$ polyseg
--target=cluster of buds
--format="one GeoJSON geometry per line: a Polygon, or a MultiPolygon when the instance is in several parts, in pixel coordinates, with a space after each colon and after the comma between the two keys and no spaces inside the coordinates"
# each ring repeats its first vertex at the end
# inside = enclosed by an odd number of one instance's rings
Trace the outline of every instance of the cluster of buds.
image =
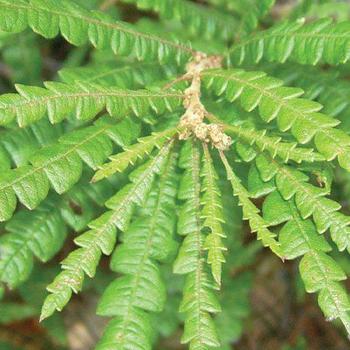
{"type": "Polygon", "coordinates": [[[197,54],[191,62],[187,66],[187,75],[191,76],[192,82],[190,86],[185,91],[184,108],[185,106],[186,111],[182,117],[179,125],[182,131],[179,135],[179,139],[186,139],[193,135],[200,140],[207,143],[211,143],[215,147],[220,150],[227,150],[232,143],[231,138],[224,133],[222,127],[216,124],[207,124],[203,122],[207,112],[200,100],[201,93],[200,90],[201,85],[200,74],[202,70],[212,68],[220,67],[221,63],[220,57],[216,56],[212,56],[208,57],[203,54],[197,54]]]}
{"type": "Polygon", "coordinates": [[[208,135],[209,137],[207,142],[211,142],[213,146],[222,151],[228,150],[232,143],[232,138],[227,135],[223,132],[223,128],[217,124],[211,124],[207,125],[208,135]]]}
{"type": "Polygon", "coordinates": [[[210,143],[216,148],[223,151],[228,149],[232,143],[232,139],[227,135],[223,131],[222,127],[217,124],[207,124],[203,122],[196,125],[192,131],[195,137],[206,143],[210,143]]]}

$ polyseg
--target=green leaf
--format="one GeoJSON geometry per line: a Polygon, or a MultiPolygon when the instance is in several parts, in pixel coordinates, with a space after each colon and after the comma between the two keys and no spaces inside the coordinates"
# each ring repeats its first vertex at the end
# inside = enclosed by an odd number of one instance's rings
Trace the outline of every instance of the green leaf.
{"type": "Polygon", "coordinates": [[[276,188],[275,184],[273,179],[265,182],[263,181],[259,172],[256,165],[253,163],[250,168],[249,170],[248,177],[248,190],[251,198],[259,198],[264,196],[274,191],[276,188]]]}
{"type": "Polygon", "coordinates": [[[6,32],[20,32],[29,27],[35,32],[47,38],[53,38],[60,32],[67,41],[76,46],[82,46],[88,41],[98,49],[108,49],[119,55],[134,56],[140,60],[158,60],[162,62],[170,60],[183,61],[188,59],[194,51],[187,45],[159,37],[155,35],[137,31],[132,25],[122,22],[118,22],[108,15],[97,11],[89,11],[68,0],[47,0],[43,2],[39,0],[19,0],[15,3],[10,0],[1,0],[0,5],[1,14],[0,19],[0,29],[6,32]]]}
{"type": "Polygon", "coordinates": [[[254,159],[257,155],[252,146],[254,146],[261,151],[266,151],[270,154],[272,158],[279,157],[282,161],[287,163],[290,159],[300,164],[302,161],[309,162],[321,161],[325,158],[316,152],[311,148],[307,148],[297,147],[297,143],[284,141],[281,137],[271,136],[268,134],[266,129],[260,130],[255,130],[253,126],[247,123],[239,125],[231,125],[223,122],[219,119],[211,116],[211,119],[222,126],[225,131],[237,139],[236,146],[237,152],[244,161],[249,162],[254,159]]]}
{"type": "Polygon", "coordinates": [[[201,200],[202,207],[201,214],[201,218],[204,219],[203,227],[208,227],[210,231],[206,238],[204,245],[204,249],[208,250],[208,262],[211,266],[212,274],[217,284],[221,285],[221,279],[222,263],[226,262],[223,252],[227,250],[221,239],[226,237],[223,229],[224,217],[221,199],[221,194],[218,185],[218,176],[215,170],[207,145],[203,145],[204,153],[203,158],[203,162],[201,174],[202,178],[202,186],[201,190],[203,194],[201,200]]]}
{"type": "MultiPolygon", "coordinates": [[[[167,259],[174,249],[175,245],[171,228],[174,227],[176,183],[175,169],[176,153],[172,151],[159,176],[159,183],[149,195],[145,207],[141,211],[141,215],[134,220],[126,231],[123,237],[123,244],[116,249],[111,260],[111,269],[123,275],[110,284],[103,294],[98,306],[98,314],[108,316],[116,316],[114,323],[124,325],[124,327],[118,330],[118,336],[113,338],[113,345],[122,349],[126,339],[131,339],[134,334],[133,328],[129,327],[130,324],[138,325],[140,321],[139,315],[143,315],[138,309],[151,312],[160,312],[165,305],[166,291],[157,262],[167,259]]],[[[147,314],[143,321],[143,329],[139,330],[139,336],[143,338],[144,344],[135,344],[134,349],[144,349],[145,344],[151,344],[152,340],[147,330],[150,326],[147,314]]],[[[104,349],[107,339],[110,337],[108,327],[98,346],[104,349]]]]}
{"type": "Polygon", "coordinates": [[[74,131],[65,135],[59,139],[59,143],[43,148],[30,158],[31,165],[22,166],[16,169],[7,171],[0,176],[0,221],[8,220],[12,215],[16,207],[16,195],[20,202],[30,209],[37,207],[42,200],[46,198],[51,184],[55,191],[60,194],[65,192],[78,182],[81,177],[83,165],[81,160],[84,160],[90,167],[95,168],[103,162],[112,151],[112,145],[110,139],[122,145],[129,142],[139,134],[139,125],[131,123],[127,119],[115,124],[111,124],[106,118],[94,125],[80,130],[74,131]],[[123,132],[128,128],[129,135],[123,132]]]}
{"type": "Polygon", "coordinates": [[[297,139],[299,143],[306,143],[314,139],[317,150],[329,161],[337,157],[340,165],[344,168],[350,171],[350,161],[348,156],[350,145],[350,138],[344,131],[333,128],[340,123],[338,120],[318,112],[322,107],[319,103],[304,99],[298,97],[304,92],[298,88],[290,88],[282,86],[282,81],[274,78],[269,77],[263,72],[248,72],[241,70],[209,70],[202,73],[204,79],[208,88],[213,88],[218,95],[225,94],[225,97],[231,102],[240,97],[241,103],[244,109],[251,111],[259,106],[259,112],[263,120],[267,122],[277,119],[277,123],[280,130],[284,132],[290,129],[292,134],[297,139]]]}
{"type": "Polygon", "coordinates": [[[319,291],[327,287],[327,285],[331,280],[336,282],[346,279],[346,275],[332,258],[323,253],[319,252],[311,252],[304,256],[300,263],[300,270],[302,277],[304,281],[306,290],[311,293],[319,291]]]}
{"type": "Polygon", "coordinates": [[[169,0],[123,0],[124,2],[129,3],[136,4],[139,9],[146,10],[151,10],[157,12],[162,19],[167,20],[174,19],[181,22],[193,35],[200,35],[207,39],[216,38],[220,38],[224,40],[229,40],[232,36],[237,24],[234,17],[216,10],[199,4],[195,4],[184,0],[179,0],[175,1],[169,0]],[[196,16],[191,15],[195,12],[196,16]]]}
{"type": "Polygon", "coordinates": [[[7,233],[1,236],[0,241],[1,250],[0,261],[0,281],[7,283],[12,289],[27,279],[32,270],[34,256],[43,262],[47,262],[59,251],[62,246],[66,236],[66,228],[58,209],[54,201],[50,199],[44,203],[34,211],[30,213],[27,211],[19,211],[6,226],[7,233]]]}
{"type": "Polygon", "coordinates": [[[293,259],[299,256],[303,256],[300,262],[300,273],[305,285],[306,291],[310,293],[319,292],[318,301],[321,308],[325,315],[329,319],[340,319],[349,333],[349,316],[350,304],[348,296],[341,284],[339,282],[346,279],[346,275],[336,261],[325,253],[332,249],[324,237],[317,233],[315,225],[310,219],[304,220],[301,216],[294,203],[293,198],[286,200],[277,191],[268,195],[263,205],[263,210],[264,218],[272,220],[275,224],[286,222],[279,232],[279,240],[284,257],[288,259],[293,259]],[[277,222],[275,218],[279,218],[277,222]]]}
{"type": "Polygon", "coordinates": [[[220,345],[213,321],[210,314],[220,312],[220,306],[213,291],[216,287],[205,267],[205,263],[203,255],[205,238],[201,231],[200,184],[200,155],[198,146],[193,140],[189,140],[182,149],[180,160],[181,167],[185,169],[185,174],[182,178],[178,195],[180,199],[185,201],[179,214],[179,220],[181,224],[178,229],[180,235],[186,235],[174,264],[174,273],[187,274],[183,294],[183,298],[180,307],[180,311],[185,313],[185,322],[184,333],[181,340],[184,343],[190,343],[190,349],[209,349],[209,347],[217,347],[220,345]]]}
{"type": "Polygon", "coordinates": [[[251,228],[251,232],[257,232],[257,239],[262,241],[262,243],[265,247],[269,247],[276,255],[281,257],[281,250],[279,244],[275,238],[276,235],[268,229],[269,224],[259,215],[259,209],[250,201],[248,191],[244,188],[239,179],[234,173],[231,168],[224,154],[220,153],[221,158],[226,170],[227,177],[230,182],[232,186],[234,196],[237,196],[239,201],[239,205],[242,206],[243,214],[243,219],[248,220],[251,228]]]}
{"type": "Polygon", "coordinates": [[[76,84],[83,81],[91,84],[108,87],[112,86],[124,89],[132,89],[144,87],[156,81],[158,81],[172,77],[178,72],[172,65],[165,65],[159,66],[159,64],[152,62],[142,62],[134,63],[124,62],[120,65],[116,62],[101,65],[95,64],[90,64],[84,67],[64,68],[58,72],[59,75],[62,81],[69,84],[76,84]]]}
{"type": "Polygon", "coordinates": [[[103,336],[97,345],[95,350],[111,350],[117,348],[123,350],[127,350],[131,345],[133,349],[152,350],[152,344],[149,340],[153,338],[154,334],[148,314],[139,309],[131,308],[129,312],[129,318],[127,322],[123,319],[115,318],[108,324],[103,336]]]}
{"type": "MultiPolygon", "coordinates": [[[[4,156],[7,156],[9,162],[13,162],[16,166],[27,165],[30,157],[34,155],[37,150],[44,146],[48,146],[56,142],[63,130],[61,125],[52,126],[47,119],[43,119],[38,122],[31,125],[30,127],[21,129],[17,128],[9,129],[4,130],[1,134],[1,143],[3,147],[4,156]]],[[[10,163],[6,170],[10,169],[10,163]]]]}
{"type": "Polygon", "coordinates": [[[319,291],[318,301],[320,306],[326,317],[330,320],[340,319],[346,329],[348,334],[350,333],[350,316],[349,318],[350,303],[349,298],[343,286],[337,282],[346,279],[346,276],[340,267],[332,258],[321,252],[314,251],[306,254],[301,261],[300,266],[300,271],[305,284],[306,290],[309,292],[315,292],[319,291]]]}
{"type": "Polygon", "coordinates": [[[18,94],[5,94],[0,97],[0,108],[1,114],[0,125],[6,125],[16,119],[19,126],[23,127],[28,125],[47,116],[51,123],[58,123],[72,114],[79,120],[89,120],[93,118],[100,112],[106,109],[111,116],[116,117],[132,115],[141,116],[147,113],[150,109],[157,114],[172,110],[181,105],[183,97],[182,92],[170,91],[157,91],[120,89],[112,87],[105,87],[88,83],[84,81],[73,84],[69,84],[57,82],[45,82],[45,88],[21,85],[17,84],[16,87],[18,94]]]}
{"type": "Polygon", "coordinates": [[[283,199],[279,192],[275,191],[267,196],[263,204],[263,215],[265,219],[275,225],[286,222],[279,233],[279,240],[284,259],[293,259],[314,250],[328,252],[332,249],[325,238],[318,233],[314,224],[310,219],[306,220],[302,219],[292,200],[287,200],[283,199]]]}
{"type": "Polygon", "coordinates": [[[275,0],[252,0],[249,5],[247,4],[237,5],[242,7],[240,15],[242,16],[240,27],[241,27],[242,34],[246,34],[251,32],[259,25],[259,20],[265,16],[273,6],[275,4],[275,0]],[[249,7],[249,11],[245,10],[249,7]]]}
{"type": "Polygon", "coordinates": [[[331,18],[325,18],[304,24],[305,19],[299,19],[293,22],[283,22],[257,34],[252,35],[233,45],[229,52],[229,56],[228,61],[233,64],[252,63],[257,63],[263,59],[273,62],[279,62],[283,63],[288,60],[303,64],[308,64],[327,63],[333,65],[346,63],[349,59],[350,55],[347,49],[350,37],[350,25],[348,21],[334,24],[331,18]]]}
{"type": "Polygon", "coordinates": [[[312,215],[314,221],[318,232],[323,233],[329,228],[332,240],[337,244],[339,250],[350,249],[349,236],[350,238],[350,218],[346,215],[338,211],[341,207],[337,202],[325,197],[329,193],[321,188],[314,186],[307,182],[309,178],[304,173],[289,166],[283,165],[269,159],[262,155],[257,158],[257,166],[261,174],[268,170],[271,175],[270,179],[276,175],[275,181],[277,188],[285,199],[289,199],[295,196],[295,203],[303,218],[307,218],[312,215]],[[271,168],[276,168],[272,172],[271,168]]]}
{"type": "Polygon", "coordinates": [[[156,175],[160,170],[167,157],[173,143],[170,140],[159,152],[157,155],[142,167],[138,174],[130,175],[132,183],[127,185],[115,195],[108,200],[105,205],[109,210],[88,225],[90,230],[79,236],[74,242],[81,247],[68,255],[68,256],[62,263],[63,270],[47,288],[51,294],[45,299],[41,314],[41,320],[51,316],[56,310],[61,311],[63,307],[67,304],[73,292],[77,293],[81,290],[84,279],[84,273],[93,278],[102,253],[109,255],[114,247],[116,240],[116,227],[124,232],[127,228],[135,205],[142,205],[156,175]]]}
{"type": "Polygon", "coordinates": [[[132,165],[136,163],[139,159],[142,159],[149,155],[153,150],[155,148],[159,148],[177,132],[177,128],[172,128],[138,139],[138,142],[128,147],[124,148],[124,152],[119,153],[110,157],[109,156],[110,162],[103,165],[99,169],[94,176],[92,180],[93,182],[98,181],[104,178],[108,177],[117,172],[123,172],[130,164],[132,165]]]}

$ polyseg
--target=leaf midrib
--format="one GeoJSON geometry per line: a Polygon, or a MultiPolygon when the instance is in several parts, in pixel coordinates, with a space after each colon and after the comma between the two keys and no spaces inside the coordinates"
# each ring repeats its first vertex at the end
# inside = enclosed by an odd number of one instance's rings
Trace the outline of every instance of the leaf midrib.
{"type": "Polygon", "coordinates": [[[262,40],[266,40],[272,38],[277,38],[281,37],[283,38],[288,37],[290,38],[295,37],[308,38],[335,39],[346,38],[350,38],[350,31],[342,34],[332,34],[334,33],[329,34],[317,32],[318,33],[313,33],[297,32],[298,28],[295,32],[279,33],[271,33],[266,35],[262,34],[261,35],[257,35],[241,42],[234,46],[232,48],[229,52],[230,56],[235,51],[247,45],[256,41],[262,40]]]}
{"type": "Polygon", "coordinates": [[[18,103],[18,100],[12,104],[5,106],[0,104],[0,110],[2,109],[7,110],[5,109],[19,110],[23,106],[27,106],[31,107],[37,103],[38,104],[42,103],[43,104],[55,99],[64,98],[81,98],[88,97],[92,98],[101,97],[127,97],[132,98],[136,97],[145,98],[171,98],[169,97],[184,98],[183,94],[177,93],[156,93],[151,91],[145,90],[143,94],[141,91],[133,90],[128,91],[132,93],[127,93],[122,91],[108,92],[98,92],[90,93],[92,92],[79,93],[55,94],[51,96],[42,96],[28,99],[20,94],[18,95],[24,99],[24,101],[18,103]]]}
{"type": "MultiPolygon", "coordinates": [[[[320,126],[317,122],[313,120],[308,118],[308,114],[314,113],[312,112],[309,113],[298,110],[294,108],[287,103],[288,99],[279,97],[278,95],[274,94],[267,89],[260,88],[258,85],[251,83],[252,80],[243,80],[236,77],[234,72],[227,77],[226,75],[220,74],[216,72],[208,72],[202,74],[226,79],[235,81],[239,83],[244,86],[245,85],[257,90],[264,96],[272,99],[273,100],[278,101],[279,105],[282,106],[293,113],[297,115],[301,118],[307,119],[314,127],[317,133],[322,133],[328,137],[332,139],[333,143],[337,146],[336,149],[337,151],[336,155],[338,155],[342,152],[348,151],[345,147],[342,147],[342,144],[331,135],[327,131],[335,129],[336,130],[340,130],[330,127],[324,127],[320,128],[320,126]]],[[[278,112],[276,116],[278,116],[278,112]]]]}
{"type": "Polygon", "coordinates": [[[90,17],[83,16],[70,13],[67,12],[65,13],[55,10],[50,10],[42,8],[38,8],[32,7],[29,3],[28,6],[8,4],[1,4],[0,2],[0,6],[16,9],[22,9],[36,11],[43,11],[59,16],[65,17],[65,18],[69,17],[81,20],[91,24],[102,26],[130,34],[136,37],[143,38],[155,41],[165,45],[174,47],[175,48],[194,55],[195,51],[189,47],[182,44],[175,44],[177,43],[162,38],[154,35],[140,32],[124,27],[124,25],[115,21],[114,23],[109,23],[90,17]]]}
{"type": "MultiPolygon", "coordinates": [[[[109,129],[110,125],[106,124],[104,127],[100,127],[100,129],[82,141],[76,144],[70,148],[65,152],[62,154],[56,156],[45,162],[41,165],[37,167],[30,165],[34,168],[31,171],[17,178],[13,181],[0,188],[0,191],[5,190],[23,180],[23,179],[43,170],[46,166],[48,166],[56,161],[60,160],[66,157],[77,150],[78,148],[92,140],[94,138],[102,134],[107,130],[109,129]]],[[[16,169],[11,169],[10,172],[12,172],[16,169]]],[[[21,167],[17,168],[17,169],[21,169],[21,167]]]]}

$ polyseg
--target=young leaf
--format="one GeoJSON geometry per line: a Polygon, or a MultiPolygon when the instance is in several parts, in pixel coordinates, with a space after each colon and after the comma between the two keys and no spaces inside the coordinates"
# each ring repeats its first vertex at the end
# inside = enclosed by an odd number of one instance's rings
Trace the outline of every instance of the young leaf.
{"type": "Polygon", "coordinates": [[[136,173],[130,175],[131,183],[126,185],[115,195],[108,200],[105,205],[110,210],[101,215],[98,219],[92,221],[89,225],[90,230],[84,233],[76,239],[76,243],[81,247],[68,255],[68,256],[62,263],[63,270],[47,288],[50,293],[45,300],[42,308],[41,317],[41,321],[53,314],[56,310],[61,311],[71,298],[72,292],[78,293],[82,288],[85,273],[90,277],[94,276],[102,253],[108,255],[112,252],[116,239],[116,228],[124,232],[127,228],[135,205],[141,205],[144,201],[155,176],[159,172],[167,157],[173,143],[173,141],[169,141],[159,152],[156,156],[143,166],[138,169],[136,173]]]}
{"type": "Polygon", "coordinates": [[[250,161],[255,158],[256,154],[252,148],[253,147],[248,147],[249,159],[246,160],[241,151],[244,146],[242,143],[254,146],[261,151],[268,151],[273,158],[277,157],[287,163],[290,159],[298,163],[305,162],[312,162],[325,160],[323,156],[317,153],[311,148],[307,148],[297,147],[297,143],[284,141],[281,137],[273,136],[269,136],[266,129],[260,130],[255,130],[254,126],[247,124],[249,123],[238,125],[231,125],[223,122],[219,119],[211,115],[209,119],[222,126],[225,131],[237,139],[236,147],[237,151],[242,158],[247,161],[250,161]]]}
{"type": "Polygon", "coordinates": [[[138,159],[142,159],[150,154],[154,148],[159,148],[177,132],[177,128],[173,128],[148,136],[138,139],[138,142],[130,146],[125,148],[124,152],[119,153],[115,155],[109,157],[110,162],[103,165],[99,167],[99,169],[94,176],[92,180],[93,182],[98,181],[106,177],[108,177],[117,172],[123,172],[130,164],[132,165],[136,163],[138,159]]]}
{"type": "Polygon", "coordinates": [[[174,264],[174,272],[180,274],[186,274],[186,279],[183,291],[183,298],[180,307],[180,311],[185,313],[185,326],[183,335],[181,341],[184,343],[190,343],[190,349],[208,349],[211,347],[217,347],[220,345],[213,321],[210,314],[220,312],[220,306],[213,291],[216,287],[205,267],[205,263],[203,254],[205,238],[202,232],[200,200],[200,155],[198,146],[193,140],[189,140],[182,149],[180,161],[181,167],[185,169],[185,174],[182,178],[178,195],[179,199],[185,201],[179,213],[179,218],[178,233],[185,236],[174,264]]]}
{"type": "Polygon", "coordinates": [[[133,339],[134,333],[133,328],[138,327],[138,334],[133,345],[135,349],[149,349],[152,342],[152,337],[148,331],[151,327],[147,312],[158,312],[162,310],[165,303],[166,293],[165,286],[160,274],[159,264],[157,262],[166,260],[176,247],[173,236],[175,212],[176,178],[175,169],[176,153],[172,151],[159,176],[159,186],[155,187],[149,196],[141,215],[136,218],[125,232],[123,242],[114,252],[111,262],[111,270],[123,274],[109,285],[102,296],[98,306],[98,314],[108,316],[115,316],[98,345],[97,349],[108,349],[111,344],[116,348],[122,348],[127,345],[124,341],[133,339]],[[115,324],[124,325],[118,329],[116,334],[111,335],[110,330],[115,324]],[[140,315],[144,315],[141,322],[140,315]]]}
{"type": "Polygon", "coordinates": [[[221,277],[222,265],[225,261],[223,252],[227,250],[221,239],[226,237],[222,226],[224,222],[223,208],[222,207],[220,190],[218,186],[218,176],[215,170],[207,145],[203,143],[203,148],[204,152],[203,157],[203,162],[201,174],[202,180],[202,186],[201,190],[203,194],[201,201],[202,206],[201,217],[203,220],[204,218],[203,227],[209,227],[210,232],[206,238],[204,245],[204,249],[208,250],[208,262],[211,266],[212,274],[216,283],[219,285],[221,284],[221,277]]]}
{"type": "Polygon", "coordinates": [[[259,209],[250,201],[248,192],[242,185],[238,177],[235,175],[230,166],[225,155],[221,151],[220,155],[223,163],[225,167],[228,179],[231,183],[234,195],[238,197],[239,201],[239,205],[241,205],[243,210],[243,219],[249,220],[250,227],[252,232],[257,232],[257,239],[262,241],[262,243],[265,247],[269,247],[276,255],[281,257],[281,251],[279,243],[276,241],[275,236],[277,236],[268,229],[268,224],[259,214],[259,209]]]}

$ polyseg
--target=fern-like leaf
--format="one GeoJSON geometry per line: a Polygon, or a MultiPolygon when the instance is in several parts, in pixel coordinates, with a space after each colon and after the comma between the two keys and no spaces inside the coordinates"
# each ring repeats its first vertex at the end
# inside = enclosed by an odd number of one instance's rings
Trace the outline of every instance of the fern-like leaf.
{"type": "Polygon", "coordinates": [[[239,201],[239,205],[241,205],[243,210],[243,219],[248,220],[251,228],[251,232],[256,232],[258,240],[261,240],[263,245],[270,248],[275,254],[281,257],[281,251],[279,243],[276,241],[275,236],[277,236],[268,229],[269,224],[259,215],[259,209],[253,204],[249,198],[249,194],[247,190],[242,185],[239,178],[235,174],[231,168],[227,160],[226,156],[222,153],[220,153],[221,158],[226,170],[228,180],[231,182],[232,187],[234,195],[238,197],[239,201]]]}
{"type": "Polygon", "coordinates": [[[221,39],[227,40],[231,38],[237,24],[234,17],[207,7],[184,0],[123,0],[124,2],[136,4],[141,9],[156,11],[160,16],[166,20],[175,19],[179,21],[195,35],[199,34],[208,39],[219,36],[221,39]],[[197,16],[192,16],[194,12],[197,16]]]}
{"type": "Polygon", "coordinates": [[[148,136],[138,139],[138,142],[130,146],[125,148],[124,152],[119,153],[110,157],[109,156],[110,162],[105,164],[97,171],[92,180],[93,182],[98,181],[104,178],[108,177],[117,172],[122,172],[131,164],[135,164],[138,159],[142,159],[151,153],[154,148],[159,148],[177,132],[177,128],[172,128],[154,134],[150,136],[148,136]]]}
{"type": "Polygon", "coordinates": [[[330,117],[319,112],[322,107],[319,103],[304,99],[298,97],[304,92],[298,88],[290,88],[282,86],[282,81],[277,79],[266,76],[264,72],[248,72],[240,70],[213,70],[202,73],[208,87],[212,87],[218,95],[224,94],[228,100],[233,101],[240,97],[243,108],[250,112],[258,106],[261,117],[264,121],[269,122],[276,118],[279,129],[284,132],[290,129],[292,133],[300,143],[308,143],[313,137],[317,149],[327,160],[331,160],[337,157],[340,165],[350,171],[350,162],[349,158],[350,142],[350,137],[344,132],[333,127],[339,124],[338,120],[330,117]]]}
{"type": "Polygon", "coordinates": [[[248,4],[244,2],[236,5],[241,17],[241,21],[238,34],[240,36],[245,36],[250,33],[258,26],[259,22],[269,11],[273,6],[275,4],[275,0],[256,0],[250,1],[248,0],[248,4]],[[249,11],[246,9],[249,8],[249,11]]]}
{"type": "MultiPolygon", "coordinates": [[[[316,100],[324,106],[323,113],[333,117],[344,116],[344,123],[349,102],[349,91],[350,85],[348,81],[339,76],[338,72],[333,70],[325,71],[317,67],[313,68],[292,64],[287,64],[277,69],[271,65],[267,66],[264,70],[281,79],[287,84],[302,88],[305,92],[304,98],[316,100]]],[[[343,127],[343,123],[339,126],[343,127]]]]}
{"type": "Polygon", "coordinates": [[[312,215],[318,231],[322,233],[329,229],[331,233],[331,237],[341,251],[345,249],[350,250],[350,218],[344,214],[338,211],[341,207],[337,202],[325,197],[328,193],[326,190],[308,183],[308,176],[298,170],[294,169],[289,166],[280,164],[261,154],[257,159],[256,164],[264,181],[267,181],[275,177],[275,182],[278,189],[285,199],[289,199],[295,196],[295,203],[304,219],[312,215]]]}
{"type": "Polygon", "coordinates": [[[172,152],[162,170],[157,186],[151,193],[140,216],[134,220],[124,235],[123,244],[116,249],[111,262],[111,267],[113,271],[124,274],[109,285],[101,298],[98,308],[98,314],[108,316],[117,316],[111,322],[96,349],[105,350],[110,348],[127,349],[129,342],[133,342],[134,349],[151,349],[152,337],[149,333],[151,327],[147,312],[158,312],[162,310],[165,303],[166,293],[164,283],[160,275],[160,270],[157,261],[166,261],[173,252],[176,245],[173,239],[173,231],[175,224],[176,172],[175,174],[176,153],[172,152]],[[117,323],[120,327],[115,334],[111,334],[111,329],[115,329],[117,323]],[[135,337],[134,328],[138,329],[138,336],[135,337]]]}
{"type": "Polygon", "coordinates": [[[91,167],[95,168],[102,163],[112,151],[112,144],[110,139],[112,139],[121,145],[125,145],[124,141],[130,142],[137,137],[140,130],[138,125],[130,122],[128,119],[114,125],[109,122],[107,118],[97,122],[96,125],[67,134],[60,138],[60,143],[42,149],[29,159],[32,165],[27,165],[19,167],[13,170],[9,170],[0,175],[0,221],[8,220],[12,215],[16,207],[17,199],[23,204],[30,209],[35,208],[47,195],[51,184],[57,193],[61,193],[65,192],[73,186],[80,178],[82,174],[82,160],[91,167]]]}
{"type": "Polygon", "coordinates": [[[122,65],[109,63],[104,65],[92,64],[84,67],[72,68],[64,68],[58,72],[59,76],[63,82],[70,84],[76,84],[83,81],[92,84],[108,87],[112,86],[125,89],[132,89],[145,87],[155,81],[159,81],[175,75],[176,69],[171,65],[164,65],[160,66],[153,62],[140,62],[131,64],[126,63],[122,65]]]}
{"type": "Polygon", "coordinates": [[[20,32],[29,27],[35,32],[47,38],[53,38],[60,32],[67,41],[76,46],[82,46],[89,40],[97,49],[111,49],[115,54],[128,56],[132,55],[141,60],[158,60],[162,62],[169,60],[183,61],[188,59],[194,51],[187,45],[151,34],[138,31],[131,25],[123,22],[117,22],[109,16],[100,12],[86,10],[77,4],[67,0],[19,0],[15,2],[11,0],[0,0],[0,29],[6,32],[20,32]]]}
{"type": "Polygon", "coordinates": [[[34,211],[30,213],[23,210],[18,212],[6,226],[7,233],[1,236],[0,241],[0,281],[6,283],[12,288],[16,287],[22,282],[26,280],[31,272],[33,267],[33,257],[35,256],[43,262],[46,262],[54,256],[61,248],[67,233],[67,229],[54,200],[50,199],[44,203],[34,211]]]}
{"type": "Polygon", "coordinates": [[[89,224],[90,230],[79,236],[74,242],[81,247],[69,254],[67,258],[62,262],[62,268],[64,269],[47,288],[51,294],[46,298],[42,310],[41,319],[45,319],[54,313],[55,310],[61,311],[71,298],[72,291],[76,293],[81,291],[85,273],[90,277],[94,276],[102,253],[109,255],[113,250],[116,239],[116,228],[124,232],[128,227],[135,205],[141,205],[144,201],[155,176],[159,172],[167,157],[173,143],[173,141],[169,141],[159,152],[156,156],[145,164],[134,171],[130,176],[131,183],[126,185],[115,195],[108,200],[105,205],[110,210],[101,215],[100,217],[89,224]]]}
{"type": "Polygon", "coordinates": [[[228,124],[211,115],[207,118],[222,126],[225,131],[236,139],[236,150],[243,160],[250,161],[258,154],[253,149],[255,146],[260,152],[267,151],[273,158],[278,157],[284,162],[292,160],[298,163],[305,162],[312,162],[324,160],[324,157],[318,153],[314,152],[313,148],[305,148],[297,147],[297,143],[284,141],[281,137],[275,136],[271,136],[268,134],[266,129],[260,130],[256,130],[253,125],[247,123],[243,123],[239,125],[234,125],[228,124]],[[248,152],[245,152],[245,145],[250,145],[248,152]],[[244,156],[249,153],[248,157],[244,156]]]}
{"type": "Polygon", "coordinates": [[[204,221],[203,226],[209,228],[210,232],[206,238],[204,246],[204,249],[208,250],[208,262],[211,266],[212,274],[217,284],[221,285],[221,279],[222,265],[225,261],[223,253],[227,249],[221,239],[226,237],[222,225],[224,222],[224,218],[221,200],[221,194],[217,183],[218,177],[214,167],[213,162],[206,144],[203,144],[204,153],[203,158],[203,163],[201,175],[203,179],[202,182],[202,189],[203,195],[201,201],[202,206],[201,217],[204,221]]]}
{"type": "Polygon", "coordinates": [[[312,293],[319,292],[318,302],[321,308],[327,318],[331,320],[340,319],[344,325],[348,333],[350,332],[350,300],[343,286],[339,282],[346,279],[346,275],[336,261],[326,254],[332,249],[323,236],[318,235],[316,228],[310,219],[306,220],[302,219],[292,199],[288,200],[284,200],[278,192],[274,192],[265,199],[263,207],[263,211],[265,219],[275,225],[287,221],[279,233],[279,239],[283,253],[285,258],[292,259],[299,256],[303,256],[300,262],[300,272],[306,288],[307,292],[312,293]]]}
{"type": "Polygon", "coordinates": [[[283,22],[265,31],[247,37],[233,46],[229,52],[229,56],[228,61],[233,64],[252,63],[257,63],[264,58],[265,60],[284,63],[288,59],[297,63],[314,65],[320,62],[326,63],[334,65],[348,62],[350,55],[348,48],[350,37],[350,24],[348,21],[339,23],[333,23],[333,19],[325,18],[305,24],[303,18],[293,22],[283,22]]]}
{"type": "Polygon", "coordinates": [[[64,128],[59,124],[52,126],[47,119],[42,119],[26,128],[20,129],[17,128],[13,129],[5,129],[0,134],[0,142],[3,153],[7,160],[2,161],[8,164],[6,171],[11,168],[11,163],[17,166],[26,165],[28,164],[28,160],[42,147],[53,145],[62,134],[64,128]]]}
{"type": "Polygon", "coordinates": [[[185,173],[181,181],[178,198],[185,201],[179,214],[178,234],[185,236],[178,255],[174,264],[174,273],[187,274],[183,294],[183,298],[180,307],[180,311],[185,313],[185,327],[182,339],[182,343],[190,343],[190,349],[197,350],[205,350],[211,347],[217,347],[220,345],[212,318],[209,313],[215,313],[220,311],[220,306],[213,291],[216,286],[206,268],[204,257],[204,248],[205,236],[201,231],[202,227],[200,215],[201,215],[200,192],[200,157],[199,146],[190,139],[182,149],[180,161],[180,166],[185,169],[185,173]]]}
{"type": "Polygon", "coordinates": [[[141,116],[147,113],[151,108],[153,112],[160,114],[167,110],[171,111],[176,107],[180,106],[183,97],[181,93],[169,91],[165,92],[141,90],[126,90],[89,84],[85,82],[78,83],[73,85],[57,82],[46,82],[44,88],[20,85],[15,85],[19,94],[5,94],[0,97],[0,108],[1,114],[0,121],[0,125],[7,125],[16,119],[18,124],[22,127],[26,126],[46,116],[47,116],[52,123],[58,123],[68,116],[72,114],[78,119],[83,120],[89,120],[93,118],[100,112],[106,109],[111,116],[119,117],[129,115],[141,116]]]}

